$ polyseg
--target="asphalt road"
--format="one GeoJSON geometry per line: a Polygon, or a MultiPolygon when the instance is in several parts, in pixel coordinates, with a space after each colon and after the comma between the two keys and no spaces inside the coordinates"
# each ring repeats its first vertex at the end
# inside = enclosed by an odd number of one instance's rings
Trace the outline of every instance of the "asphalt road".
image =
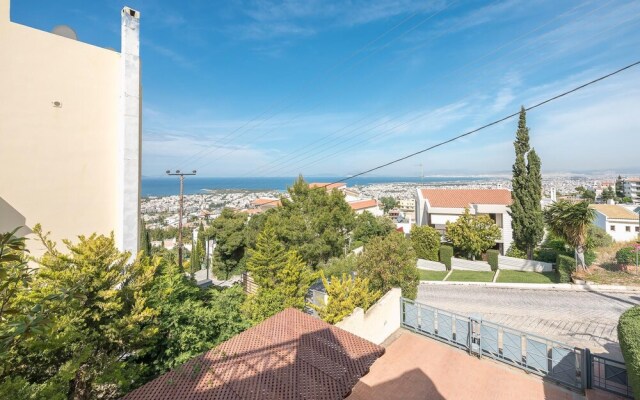
{"type": "Polygon", "coordinates": [[[617,359],[622,360],[617,337],[617,322],[620,314],[629,308],[640,303],[640,293],[589,292],[585,291],[534,289],[495,288],[477,286],[420,284],[418,292],[417,301],[448,311],[464,315],[480,313],[484,319],[516,329],[546,337],[577,347],[589,347],[594,354],[602,354],[617,359]]]}

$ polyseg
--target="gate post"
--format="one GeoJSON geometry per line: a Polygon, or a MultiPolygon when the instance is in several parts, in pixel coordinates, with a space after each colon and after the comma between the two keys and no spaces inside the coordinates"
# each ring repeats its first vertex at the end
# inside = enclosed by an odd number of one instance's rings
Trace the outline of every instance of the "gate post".
{"type": "Polygon", "coordinates": [[[584,348],[582,352],[581,372],[582,384],[584,389],[592,389],[592,365],[591,354],[589,348],[584,348]]]}

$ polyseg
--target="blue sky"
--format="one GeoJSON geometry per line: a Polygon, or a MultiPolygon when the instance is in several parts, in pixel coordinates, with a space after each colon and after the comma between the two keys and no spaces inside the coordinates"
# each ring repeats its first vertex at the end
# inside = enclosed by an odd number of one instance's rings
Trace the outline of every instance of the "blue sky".
{"type": "MultiPolygon", "coordinates": [[[[471,129],[622,66],[640,59],[640,1],[608,0],[585,1],[509,0],[484,1],[324,0],[171,1],[130,0],[126,4],[141,12],[141,49],[144,98],[143,113],[143,175],[160,176],[166,168],[198,169],[202,176],[239,176],[350,175],[471,129]]],[[[599,170],[639,171],[640,123],[640,67],[575,94],[531,112],[528,117],[532,142],[542,158],[544,172],[599,170]]],[[[426,175],[509,172],[513,161],[513,138],[517,121],[513,120],[380,171],[376,175],[418,176],[421,162],[426,175]]],[[[12,21],[48,31],[58,24],[72,25],[83,42],[119,49],[119,11],[125,4],[119,1],[13,0],[11,11],[12,21]]]]}

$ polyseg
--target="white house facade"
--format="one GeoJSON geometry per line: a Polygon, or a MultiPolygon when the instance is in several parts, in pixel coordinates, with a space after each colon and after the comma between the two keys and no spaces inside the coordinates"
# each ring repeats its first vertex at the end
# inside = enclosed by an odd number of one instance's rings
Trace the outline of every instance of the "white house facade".
{"type": "Polygon", "coordinates": [[[508,207],[511,203],[511,191],[504,189],[423,189],[417,188],[415,196],[416,212],[416,225],[421,226],[432,226],[444,235],[447,222],[455,222],[464,212],[465,208],[469,208],[471,215],[487,215],[497,224],[501,231],[501,238],[496,241],[496,247],[503,255],[513,242],[513,235],[510,215],[508,213],[508,207]]]}
{"type": "Polygon", "coordinates": [[[627,208],[619,205],[605,204],[594,204],[589,206],[596,211],[596,217],[594,221],[595,225],[603,229],[617,242],[623,242],[637,239],[640,229],[638,215],[627,208]]]}

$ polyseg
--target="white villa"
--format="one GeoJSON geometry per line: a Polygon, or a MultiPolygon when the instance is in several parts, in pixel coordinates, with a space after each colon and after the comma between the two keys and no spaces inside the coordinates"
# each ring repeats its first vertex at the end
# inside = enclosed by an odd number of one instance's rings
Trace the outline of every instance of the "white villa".
{"type": "Polygon", "coordinates": [[[595,225],[603,229],[616,241],[622,242],[633,240],[637,238],[640,230],[638,218],[638,214],[620,205],[606,204],[594,204],[589,206],[596,211],[596,217],[594,221],[595,225]]]}
{"type": "Polygon", "coordinates": [[[349,204],[356,214],[361,214],[366,211],[367,211],[376,216],[383,216],[383,210],[379,207],[377,199],[367,199],[365,200],[361,200],[353,201],[349,202],[349,204]]]}
{"type": "Polygon", "coordinates": [[[417,188],[415,197],[416,212],[416,225],[421,226],[427,225],[433,227],[444,234],[446,223],[456,221],[464,212],[464,208],[469,208],[471,215],[489,215],[501,229],[502,237],[496,241],[496,248],[504,255],[513,241],[511,218],[507,211],[511,201],[511,192],[506,189],[423,189],[417,188]]]}

